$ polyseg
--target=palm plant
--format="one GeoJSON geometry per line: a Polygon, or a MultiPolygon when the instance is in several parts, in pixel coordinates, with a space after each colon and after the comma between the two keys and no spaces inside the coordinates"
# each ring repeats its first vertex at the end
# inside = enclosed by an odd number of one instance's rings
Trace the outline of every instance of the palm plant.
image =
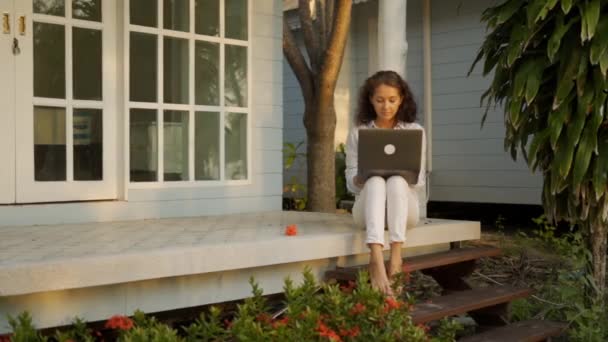
{"type": "Polygon", "coordinates": [[[483,59],[483,75],[493,73],[493,81],[480,100],[488,106],[495,105],[504,106],[504,119],[506,128],[505,147],[516,160],[519,151],[533,171],[542,171],[544,178],[542,201],[547,216],[554,221],[564,220],[583,229],[587,237],[592,263],[590,285],[601,298],[606,286],[606,256],[608,221],[608,118],[606,114],[608,55],[608,0],[508,0],[483,12],[482,20],[488,25],[488,33],[471,70],[483,59]]]}

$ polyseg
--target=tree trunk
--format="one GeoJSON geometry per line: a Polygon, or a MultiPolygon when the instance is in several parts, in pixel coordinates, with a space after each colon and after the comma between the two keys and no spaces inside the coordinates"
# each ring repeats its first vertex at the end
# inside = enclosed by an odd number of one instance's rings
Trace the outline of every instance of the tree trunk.
{"type": "Polygon", "coordinates": [[[315,104],[306,104],[305,123],[307,134],[307,192],[308,196],[307,209],[314,212],[326,212],[331,213],[335,212],[336,207],[335,198],[335,160],[334,141],[336,121],[335,109],[333,103],[333,92],[330,99],[325,99],[318,102],[331,104],[326,106],[315,104]],[[308,112],[313,111],[315,114],[308,112]]]}
{"type": "Polygon", "coordinates": [[[606,260],[608,237],[608,225],[605,223],[598,223],[595,227],[591,226],[591,240],[590,242],[592,255],[593,267],[592,271],[594,280],[599,291],[598,297],[601,301],[605,298],[606,290],[606,274],[607,260],[606,260]]]}

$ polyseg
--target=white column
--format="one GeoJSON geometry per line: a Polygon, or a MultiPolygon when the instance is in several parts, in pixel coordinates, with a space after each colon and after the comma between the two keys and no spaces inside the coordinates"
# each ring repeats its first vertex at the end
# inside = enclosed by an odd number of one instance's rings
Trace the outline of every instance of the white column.
{"type": "Polygon", "coordinates": [[[406,79],[406,59],[408,47],[406,36],[406,26],[407,0],[379,0],[378,25],[378,70],[393,70],[397,72],[406,79]]]}

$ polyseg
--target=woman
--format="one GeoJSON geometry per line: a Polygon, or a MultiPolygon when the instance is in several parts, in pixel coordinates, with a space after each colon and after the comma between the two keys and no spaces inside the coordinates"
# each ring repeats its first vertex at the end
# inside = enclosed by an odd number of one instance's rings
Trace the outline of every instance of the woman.
{"type": "Polygon", "coordinates": [[[359,105],[356,122],[348,137],[346,149],[346,177],[348,190],[356,195],[353,211],[353,219],[358,226],[365,227],[367,232],[366,243],[370,250],[369,274],[372,286],[388,295],[392,295],[390,279],[402,270],[402,259],[401,252],[405,237],[406,226],[411,227],[417,225],[419,218],[419,211],[416,187],[423,187],[425,183],[425,139],[423,131],[422,165],[417,184],[410,186],[402,176],[392,176],[387,179],[376,176],[364,180],[357,173],[358,157],[357,159],[358,132],[360,128],[411,129],[424,129],[420,125],[414,122],[416,118],[416,104],[407,83],[394,71],[381,71],[368,78],[361,89],[359,97],[359,105]],[[384,225],[388,225],[390,242],[390,262],[387,270],[384,263],[383,251],[384,247],[384,225]]]}

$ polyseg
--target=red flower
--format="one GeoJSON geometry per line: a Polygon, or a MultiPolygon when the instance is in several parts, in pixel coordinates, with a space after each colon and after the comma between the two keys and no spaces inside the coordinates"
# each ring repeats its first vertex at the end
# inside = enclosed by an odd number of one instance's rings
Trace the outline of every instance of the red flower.
{"type": "Polygon", "coordinates": [[[297,226],[296,224],[292,224],[287,226],[286,225],[285,234],[285,235],[289,236],[293,236],[297,235],[298,231],[297,230],[297,226]]]}
{"type": "Polygon", "coordinates": [[[134,323],[129,317],[120,315],[114,315],[106,322],[105,327],[109,329],[128,330],[130,330],[134,325],[134,323]]]}
{"type": "Polygon", "coordinates": [[[366,310],[366,306],[360,303],[357,303],[351,308],[350,313],[352,315],[359,314],[366,310]]]}
{"type": "Polygon", "coordinates": [[[320,319],[317,324],[317,329],[316,329],[321,337],[327,337],[329,340],[342,342],[342,340],[340,336],[333,330],[325,325],[320,319]]]}
{"type": "Polygon", "coordinates": [[[226,329],[230,329],[232,326],[232,321],[231,321],[227,319],[224,320],[224,324],[226,328],[226,329]]]}
{"type": "Polygon", "coordinates": [[[356,287],[356,283],[353,281],[348,281],[348,285],[341,285],[340,288],[344,293],[352,293],[355,287],[356,287]]]}
{"type": "Polygon", "coordinates": [[[256,320],[263,323],[268,324],[270,324],[272,320],[272,317],[267,313],[261,313],[256,316],[256,320]]]}
{"type": "Polygon", "coordinates": [[[0,342],[11,342],[11,338],[9,337],[12,335],[0,335],[0,342]]]}
{"type": "Polygon", "coordinates": [[[340,329],[340,336],[347,337],[357,337],[360,333],[360,328],[357,326],[354,327],[350,329],[343,329],[345,328],[340,329]]]}
{"type": "Polygon", "coordinates": [[[278,328],[278,327],[287,325],[289,322],[289,317],[287,316],[280,320],[278,320],[272,323],[273,328],[278,328]]]}
{"type": "Polygon", "coordinates": [[[423,324],[418,324],[417,327],[425,331],[426,332],[428,332],[430,329],[431,328],[427,325],[423,324]]]}
{"type": "Polygon", "coordinates": [[[385,300],[385,302],[384,311],[387,313],[395,309],[396,309],[400,308],[402,303],[401,303],[393,298],[391,297],[387,297],[385,300]]]}

